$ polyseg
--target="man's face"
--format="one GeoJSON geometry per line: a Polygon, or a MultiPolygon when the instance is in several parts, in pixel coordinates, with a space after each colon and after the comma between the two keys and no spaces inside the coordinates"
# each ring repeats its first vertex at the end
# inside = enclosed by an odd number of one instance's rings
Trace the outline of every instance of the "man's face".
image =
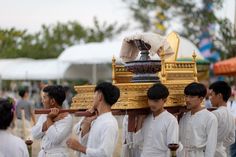
{"type": "Polygon", "coordinates": [[[96,109],[97,109],[97,108],[99,104],[100,95],[101,93],[97,91],[94,93],[93,102],[93,108],[96,109]]]}
{"type": "Polygon", "coordinates": [[[162,108],[163,108],[165,101],[162,99],[154,100],[148,99],[148,104],[152,112],[156,112],[160,110],[162,108]]]}
{"type": "Polygon", "coordinates": [[[48,95],[47,93],[43,92],[42,95],[42,102],[44,106],[44,108],[48,109],[51,108],[51,104],[52,100],[48,95]]]}
{"type": "Polygon", "coordinates": [[[185,95],[185,97],[186,105],[187,109],[192,109],[197,107],[202,103],[203,99],[202,97],[197,96],[185,95]]]}
{"type": "Polygon", "coordinates": [[[213,107],[217,107],[219,103],[219,100],[220,94],[216,94],[213,90],[210,90],[210,100],[213,107]]]}

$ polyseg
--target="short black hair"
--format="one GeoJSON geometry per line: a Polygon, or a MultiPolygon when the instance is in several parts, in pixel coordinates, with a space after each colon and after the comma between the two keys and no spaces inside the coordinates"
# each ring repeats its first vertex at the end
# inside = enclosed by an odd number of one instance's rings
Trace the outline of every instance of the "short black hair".
{"type": "Polygon", "coordinates": [[[65,90],[63,86],[59,85],[49,85],[43,88],[43,92],[47,93],[49,97],[55,99],[55,100],[59,106],[63,106],[62,105],[66,97],[65,90]]]}
{"type": "Polygon", "coordinates": [[[231,95],[231,87],[224,81],[217,81],[213,83],[209,86],[209,89],[212,89],[215,93],[216,94],[220,94],[218,93],[222,94],[223,98],[223,99],[226,103],[231,95]]]}
{"type": "Polygon", "coordinates": [[[98,91],[102,92],[104,98],[106,103],[110,105],[111,106],[116,103],[120,96],[120,91],[118,87],[108,82],[103,82],[99,84],[95,87],[95,88],[94,92],[98,91]]]}
{"type": "Polygon", "coordinates": [[[10,125],[13,119],[15,106],[14,105],[13,99],[9,98],[5,99],[0,98],[0,130],[6,130],[10,125]]]}
{"type": "Polygon", "coordinates": [[[193,82],[189,84],[185,87],[184,92],[184,94],[187,95],[192,96],[205,97],[207,93],[207,90],[204,84],[195,82],[193,82]]]}
{"type": "Polygon", "coordinates": [[[29,91],[27,87],[20,87],[19,90],[19,96],[23,98],[26,92],[27,94],[29,91]]]}
{"type": "Polygon", "coordinates": [[[157,83],[155,84],[151,87],[148,89],[147,94],[148,99],[153,100],[166,99],[168,97],[169,93],[168,88],[164,85],[160,83],[157,83]]]}

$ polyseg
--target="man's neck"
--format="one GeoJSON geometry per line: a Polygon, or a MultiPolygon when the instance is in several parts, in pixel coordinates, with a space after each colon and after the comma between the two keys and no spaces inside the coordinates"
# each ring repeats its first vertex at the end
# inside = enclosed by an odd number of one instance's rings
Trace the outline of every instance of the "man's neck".
{"type": "Polygon", "coordinates": [[[202,110],[203,109],[205,109],[200,105],[195,108],[192,108],[191,111],[191,115],[193,115],[198,112],[202,110]]]}
{"type": "Polygon", "coordinates": [[[100,105],[100,107],[96,110],[98,111],[98,115],[101,115],[108,112],[111,112],[111,107],[105,104],[104,104],[100,105]]]}
{"type": "Polygon", "coordinates": [[[164,111],[166,110],[164,108],[160,108],[162,109],[155,111],[157,112],[153,112],[153,116],[155,117],[159,115],[164,111]]]}
{"type": "Polygon", "coordinates": [[[218,105],[217,107],[226,106],[227,106],[227,103],[223,101],[221,101],[218,105]]]}

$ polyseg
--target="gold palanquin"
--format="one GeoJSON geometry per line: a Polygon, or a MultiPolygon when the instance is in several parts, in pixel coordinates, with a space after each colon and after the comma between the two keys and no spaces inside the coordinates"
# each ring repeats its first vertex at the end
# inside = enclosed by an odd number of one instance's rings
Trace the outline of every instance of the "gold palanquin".
{"type": "MultiPolygon", "coordinates": [[[[197,55],[193,54],[193,61],[176,61],[179,43],[179,36],[174,32],[168,35],[167,40],[170,44],[175,53],[172,57],[168,59],[164,59],[164,53],[163,49],[160,57],[161,59],[161,71],[157,74],[159,77],[161,82],[168,87],[170,94],[164,107],[169,107],[184,106],[185,104],[184,95],[183,91],[186,85],[192,82],[196,82],[197,80],[196,56],[197,55]]],[[[117,65],[114,57],[112,60],[112,83],[119,87],[121,94],[119,99],[117,103],[113,105],[112,109],[140,109],[148,107],[146,94],[149,87],[150,87],[155,83],[132,83],[130,82],[132,78],[133,74],[130,72],[128,72],[124,65],[117,65]]],[[[83,86],[75,86],[75,91],[76,89],[77,94],[72,100],[72,108],[79,109],[89,109],[92,105],[95,85],[85,85],[83,86]]]]}

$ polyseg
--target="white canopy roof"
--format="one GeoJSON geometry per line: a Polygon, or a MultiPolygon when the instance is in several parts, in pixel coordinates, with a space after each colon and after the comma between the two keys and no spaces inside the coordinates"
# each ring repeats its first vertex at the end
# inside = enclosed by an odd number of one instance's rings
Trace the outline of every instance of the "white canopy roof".
{"type": "Polygon", "coordinates": [[[119,59],[119,55],[121,47],[122,42],[120,41],[118,42],[112,42],[94,43],[90,43],[83,45],[77,45],[70,47],[63,51],[59,57],[57,58],[61,61],[73,63],[78,64],[102,64],[111,63],[113,55],[116,59],[119,59]]]}
{"type": "Polygon", "coordinates": [[[193,51],[195,51],[195,54],[198,56],[195,58],[200,59],[204,59],[204,58],[201,54],[199,50],[196,45],[189,40],[183,37],[180,37],[180,43],[178,53],[178,57],[176,58],[192,58],[193,51]]]}
{"type": "Polygon", "coordinates": [[[33,80],[40,80],[47,79],[45,80],[58,79],[62,79],[64,74],[66,70],[69,66],[69,63],[62,63],[60,62],[56,59],[50,59],[40,60],[26,59],[21,58],[17,59],[4,59],[0,60],[0,75],[2,79],[7,80],[28,80],[26,79],[33,80]]]}

